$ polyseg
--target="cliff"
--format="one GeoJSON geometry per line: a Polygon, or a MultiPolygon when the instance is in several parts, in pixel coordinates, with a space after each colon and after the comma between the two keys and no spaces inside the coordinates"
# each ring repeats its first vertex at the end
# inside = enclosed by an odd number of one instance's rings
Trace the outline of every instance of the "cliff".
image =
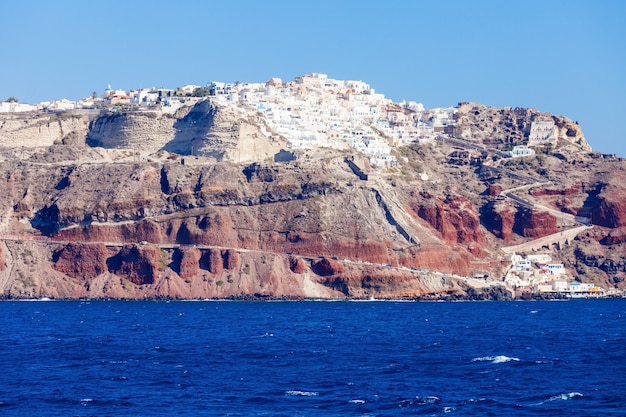
{"type": "MultiPolygon", "coordinates": [[[[544,249],[583,279],[610,288],[624,288],[626,257],[626,162],[591,152],[577,124],[559,116],[551,116],[563,135],[555,147],[523,159],[506,159],[496,152],[502,146],[522,144],[536,112],[465,105],[459,107],[457,141],[438,141],[395,148],[398,165],[364,175],[356,174],[345,151],[319,148],[295,153],[294,160],[273,163],[273,156],[285,147],[285,140],[256,121],[239,116],[236,110],[201,101],[173,115],[135,112],[61,118],[49,123],[60,132],[51,136],[52,128],[20,128],[27,148],[18,147],[17,118],[7,117],[0,132],[5,158],[0,167],[0,281],[2,297],[113,298],[371,298],[451,299],[466,298],[502,299],[512,295],[498,282],[464,278],[478,273],[498,278],[505,269],[503,248],[528,243],[573,229],[582,220],[595,228],[570,240],[549,242],[544,249]],[[467,150],[467,144],[485,147],[470,164],[449,156],[467,150]],[[494,141],[493,131],[508,133],[506,141],[494,141]]],[[[54,116],[40,114],[19,123],[41,125],[54,116]]]]}
{"type": "Polygon", "coordinates": [[[166,151],[182,155],[193,155],[210,158],[214,161],[249,162],[269,158],[286,146],[286,142],[281,136],[264,133],[262,127],[239,115],[236,109],[217,106],[209,100],[202,100],[181,108],[173,115],[158,110],[105,113],[90,122],[86,142],[91,146],[109,149],[131,149],[142,154],[151,154],[160,151],[166,151]]]}
{"type": "Polygon", "coordinates": [[[0,115],[0,130],[1,146],[7,148],[19,148],[48,147],[56,144],[72,142],[77,138],[84,138],[88,131],[90,117],[88,113],[54,114],[48,114],[38,113],[33,115],[20,113],[8,113],[0,115]]]}

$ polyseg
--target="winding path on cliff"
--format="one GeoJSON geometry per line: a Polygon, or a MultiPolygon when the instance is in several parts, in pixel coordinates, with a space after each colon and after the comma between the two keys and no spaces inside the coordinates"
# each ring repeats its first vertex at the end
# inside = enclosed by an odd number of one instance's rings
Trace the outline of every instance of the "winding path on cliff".
{"type": "Polygon", "coordinates": [[[572,240],[580,233],[594,227],[583,225],[559,232],[539,238],[521,244],[500,248],[505,253],[527,252],[544,249],[556,244],[563,245],[568,241],[572,240]]]}
{"type": "MultiPolygon", "coordinates": [[[[505,168],[490,165],[489,169],[510,178],[528,182],[527,184],[500,191],[500,196],[510,199],[517,205],[530,209],[534,209],[547,212],[559,219],[572,226],[572,228],[555,233],[520,244],[501,248],[504,253],[524,252],[549,248],[554,244],[562,245],[567,241],[572,239],[580,233],[593,227],[588,225],[581,221],[575,216],[546,206],[541,204],[534,199],[529,199],[528,196],[521,197],[514,193],[535,187],[548,185],[552,181],[542,181],[529,175],[522,175],[505,168]]],[[[501,151],[456,138],[450,138],[438,135],[437,139],[443,142],[466,149],[470,149],[487,152],[508,158],[508,155],[501,151]]]]}

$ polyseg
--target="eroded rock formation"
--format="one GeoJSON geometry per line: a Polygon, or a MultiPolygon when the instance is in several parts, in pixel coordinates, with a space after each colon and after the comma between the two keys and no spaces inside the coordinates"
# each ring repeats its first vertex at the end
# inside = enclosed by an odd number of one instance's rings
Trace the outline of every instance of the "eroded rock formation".
{"type": "Polygon", "coordinates": [[[396,148],[398,165],[375,173],[364,163],[369,175],[360,175],[345,161],[357,162],[340,151],[322,149],[297,152],[281,163],[271,157],[285,145],[284,140],[232,111],[205,101],[171,115],[137,112],[56,118],[40,115],[31,120],[12,119],[0,129],[0,138],[10,157],[1,164],[0,211],[0,292],[4,297],[211,298],[281,297],[294,298],[499,298],[509,296],[500,289],[468,285],[462,278],[480,271],[497,278],[503,269],[501,247],[520,244],[585,223],[594,225],[594,229],[557,245],[546,245],[552,256],[587,281],[621,288],[625,287],[626,169],[624,160],[591,153],[577,124],[567,119],[527,109],[494,109],[474,104],[460,106],[458,116],[459,137],[493,152],[463,149],[463,142],[442,142],[396,148]],[[507,159],[496,151],[525,142],[532,120],[551,117],[559,131],[557,147],[523,159],[507,159]],[[45,133],[22,153],[15,146],[35,123],[45,133]],[[450,155],[473,154],[471,164],[450,163],[450,155]],[[59,126],[63,133],[47,134],[59,126]]]}

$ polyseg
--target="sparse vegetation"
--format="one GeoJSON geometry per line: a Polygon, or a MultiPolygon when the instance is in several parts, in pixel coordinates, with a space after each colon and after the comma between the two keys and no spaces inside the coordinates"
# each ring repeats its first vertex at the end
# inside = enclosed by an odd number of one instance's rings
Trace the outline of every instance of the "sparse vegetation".
{"type": "Polygon", "coordinates": [[[164,250],[162,248],[159,252],[159,271],[162,272],[166,270],[168,266],[169,260],[169,254],[164,250]]]}

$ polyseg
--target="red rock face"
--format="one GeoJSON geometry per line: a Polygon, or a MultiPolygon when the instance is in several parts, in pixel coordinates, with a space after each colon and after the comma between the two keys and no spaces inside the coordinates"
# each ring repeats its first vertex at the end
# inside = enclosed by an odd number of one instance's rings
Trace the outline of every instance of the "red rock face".
{"type": "Polygon", "coordinates": [[[612,245],[626,243],[626,228],[620,228],[622,229],[613,230],[606,235],[600,242],[604,245],[612,245]]]}
{"type": "Polygon", "coordinates": [[[545,188],[537,190],[532,190],[531,195],[535,197],[546,196],[552,196],[557,195],[566,196],[576,194],[582,191],[582,183],[577,183],[569,188],[559,189],[549,189],[545,188]]]}
{"type": "Polygon", "coordinates": [[[229,249],[222,251],[222,256],[224,268],[230,270],[234,270],[238,268],[239,264],[239,254],[234,250],[229,249]]]}
{"type": "Polygon", "coordinates": [[[2,254],[2,250],[0,247],[0,271],[4,271],[6,268],[6,264],[4,258],[4,256],[2,254]]]}
{"type": "Polygon", "coordinates": [[[57,250],[53,255],[53,268],[62,273],[73,278],[86,280],[94,278],[103,273],[108,271],[107,260],[110,255],[109,251],[103,243],[71,243],[57,250]]]}
{"type": "Polygon", "coordinates": [[[603,189],[597,198],[597,202],[591,212],[591,217],[593,224],[611,228],[626,227],[626,186],[610,185],[603,189]]]}
{"type": "Polygon", "coordinates": [[[425,192],[420,194],[424,200],[414,206],[414,211],[416,211],[419,217],[425,220],[438,231],[447,242],[457,243],[484,242],[484,235],[480,228],[480,220],[479,215],[470,201],[463,197],[459,196],[448,196],[444,201],[425,192]]]}
{"type": "Polygon", "coordinates": [[[117,226],[99,225],[88,225],[82,228],[75,228],[58,231],[57,237],[59,240],[82,241],[123,242],[140,242],[144,241],[152,243],[162,243],[162,232],[159,225],[152,221],[148,220],[144,220],[133,224],[125,224],[117,226]]]}
{"type": "Polygon", "coordinates": [[[293,256],[289,256],[289,266],[291,271],[297,274],[299,274],[303,273],[306,269],[305,263],[304,262],[301,258],[293,256]]]}
{"type": "Polygon", "coordinates": [[[343,266],[339,262],[324,258],[313,262],[312,267],[313,272],[321,276],[326,276],[335,275],[343,272],[344,270],[343,266]]]}
{"type": "Polygon", "coordinates": [[[224,269],[224,263],[220,249],[210,249],[205,252],[202,256],[200,260],[200,264],[201,268],[205,269],[214,274],[220,274],[224,269]]]}
{"type": "Polygon", "coordinates": [[[506,242],[510,242],[513,234],[513,228],[515,224],[515,216],[516,212],[515,208],[506,203],[503,202],[499,203],[491,203],[485,206],[483,214],[484,221],[489,231],[499,238],[506,242]]]}
{"type": "Polygon", "coordinates": [[[116,255],[108,259],[107,262],[110,272],[124,277],[134,284],[141,285],[154,283],[158,276],[159,258],[159,249],[154,247],[140,247],[132,245],[126,245],[116,255]]]}
{"type": "Polygon", "coordinates": [[[185,279],[193,277],[199,275],[199,269],[201,254],[199,250],[195,249],[186,249],[178,248],[178,256],[180,256],[180,262],[178,274],[179,274],[180,278],[185,279]]]}
{"type": "Polygon", "coordinates": [[[547,212],[541,212],[533,210],[523,210],[518,217],[517,226],[521,235],[527,238],[537,238],[549,235],[558,232],[556,217],[547,212]]]}
{"type": "Polygon", "coordinates": [[[486,194],[490,196],[493,196],[498,195],[503,191],[503,187],[501,185],[497,184],[491,184],[487,190],[486,189],[486,194]]]}

